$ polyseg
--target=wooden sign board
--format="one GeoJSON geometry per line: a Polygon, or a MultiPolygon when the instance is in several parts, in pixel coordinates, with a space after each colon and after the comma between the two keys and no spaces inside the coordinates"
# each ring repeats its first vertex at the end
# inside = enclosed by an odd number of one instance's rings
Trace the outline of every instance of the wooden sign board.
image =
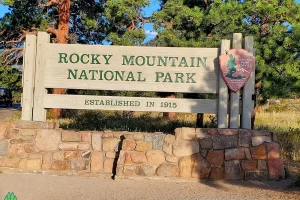
{"type": "Polygon", "coordinates": [[[105,96],[79,95],[62,95],[46,94],[44,102],[44,107],[49,108],[77,109],[98,110],[113,110],[136,111],[161,112],[172,112],[195,113],[210,113],[215,114],[217,107],[216,100],[208,99],[180,99],[158,98],[132,97],[105,96]]]}
{"type": "Polygon", "coordinates": [[[137,91],[177,92],[196,93],[217,93],[217,78],[219,73],[218,60],[218,48],[171,48],[149,47],[135,47],[76,45],[54,44],[47,44],[45,52],[46,60],[44,75],[45,88],[93,89],[96,90],[114,90],[137,91]]]}
{"type": "MultiPolygon", "coordinates": [[[[249,77],[252,69],[254,57],[249,57],[247,51],[241,50],[230,50],[230,40],[222,40],[220,48],[182,48],[150,47],[105,46],[95,45],[63,44],[50,44],[50,36],[44,32],[38,32],[37,37],[32,35],[26,36],[26,44],[24,64],[24,79],[23,100],[22,120],[46,121],[46,109],[51,108],[77,109],[142,111],[200,113],[218,114],[218,128],[227,128],[228,109],[230,112],[229,120],[238,124],[239,113],[243,113],[242,128],[250,128],[251,116],[253,109],[252,96],[254,89],[254,75],[253,72],[243,91],[243,102],[239,104],[239,98],[230,98],[229,102],[227,85],[233,91],[239,90],[249,77]],[[218,99],[182,99],[131,97],[93,96],[87,95],[67,95],[47,94],[47,88],[131,91],[177,92],[188,93],[208,93],[217,94],[218,99]],[[228,55],[221,56],[219,61],[219,55],[228,51],[228,55]],[[232,110],[236,110],[234,116],[232,110]]],[[[234,33],[232,41],[234,48],[240,48],[242,44],[242,34],[234,33]]],[[[245,46],[249,53],[253,50],[253,37],[245,37],[245,46]]],[[[234,93],[237,97],[239,93],[234,93]]]]}

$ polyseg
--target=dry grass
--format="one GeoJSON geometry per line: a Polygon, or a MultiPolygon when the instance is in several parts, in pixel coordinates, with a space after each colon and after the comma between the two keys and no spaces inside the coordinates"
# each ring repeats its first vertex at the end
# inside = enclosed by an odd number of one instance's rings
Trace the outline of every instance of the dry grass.
{"type": "Polygon", "coordinates": [[[292,107],[288,104],[283,104],[281,105],[274,105],[266,106],[262,107],[262,110],[256,114],[255,128],[258,129],[265,128],[263,127],[268,127],[272,129],[280,132],[284,132],[289,131],[295,129],[300,129],[300,107],[299,105],[299,110],[293,107],[292,107]]]}
{"type": "Polygon", "coordinates": [[[293,107],[289,106],[289,104],[283,104],[279,105],[264,106],[261,112],[257,113],[256,118],[255,125],[255,129],[264,130],[268,130],[277,133],[278,137],[278,143],[280,144],[281,148],[282,155],[285,159],[293,161],[300,161],[300,111],[293,107]]]}
{"type": "Polygon", "coordinates": [[[257,113],[256,118],[256,122],[255,126],[257,127],[265,125],[265,126],[276,127],[279,129],[287,130],[291,129],[295,129],[300,128],[300,112],[294,111],[286,111],[288,112],[283,112],[277,113],[273,112],[269,113],[267,112],[263,112],[257,113]]]}

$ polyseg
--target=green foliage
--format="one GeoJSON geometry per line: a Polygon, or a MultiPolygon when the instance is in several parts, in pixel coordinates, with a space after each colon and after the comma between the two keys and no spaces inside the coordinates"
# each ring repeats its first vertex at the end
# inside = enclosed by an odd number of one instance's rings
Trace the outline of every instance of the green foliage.
{"type": "Polygon", "coordinates": [[[13,192],[11,193],[9,192],[4,199],[5,200],[17,200],[17,198],[13,192]]]}
{"type": "Polygon", "coordinates": [[[121,36],[117,33],[115,32],[110,33],[108,36],[108,40],[112,42],[114,45],[118,45],[131,46],[141,45],[144,40],[146,37],[146,35],[142,29],[141,28],[139,29],[129,31],[125,31],[121,36]]]}
{"type": "Polygon", "coordinates": [[[21,94],[20,96],[22,89],[22,76],[21,72],[16,69],[9,67],[4,67],[0,65],[0,86],[3,86],[12,89],[12,92],[14,97],[14,101],[16,102],[20,102],[21,100],[21,94]]]}
{"type": "Polygon", "coordinates": [[[151,43],[155,46],[202,47],[219,47],[221,39],[231,39],[233,32],[241,32],[245,36],[249,35],[254,37],[255,41],[256,55],[256,82],[260,84],[259,92],[264,99],[272,97],[286,97],[300,93],[300,58],[299,54],[300,50],[300,5],[293,0],[287,0],[283,1],[279,0],[246,0],[242,1],[234,0],[229,0],[225,1],[219,0],[212,1],[207,5],[200,2],[204,1],[175,0],[163,1],[162,9],[154,14],[155,27],[158,32],[158,37],[151,43]]]}
{"type": "Polygon", "coordinates": [[[106,2],[105,13],[105,17],[108,23],[109,27],[109,32],[106,39],[114,45],[121,45],[130,46],[139,45],[143,42],[147,35],[144,33],[142,19],[143,19],[142,12],[142,7],[149,5],[149,0],[109,0],[106,2]]]}
{"type": "MultiPolygon", "coordinates": [[[[142,7],[149,5],[149,0],[110,0],[106,1],[90,0],[83,0],[79,1],[71,1],[69,34],[77,40],[69,41],[84,44],[101,44],[105,38],[113,44],[124,45],[140,45],[146,36],[142,28],[143,24],[141,22],[143,17],[142,12],[142,7]]],[[[48,7],[41,6],[41,3],[45,3],[45,0],[23,0],[25,1],[2,0],[1,3],[9,6],[10,10],[0,21],[0,30],[6,30],[0,37],[0,41],[18,40],[22,29],[27,31],[34,27],[38,30],[42,31],[46,31],[48,27],[57,28],[58,26],[58,20],[59,13],[56,5],[48,7]]],[[[5,42],[0,44],[0,49],[7,48],[7,44],[5,42]]]]}
{"type": "Polygon", "coordinates": [[[12,5],[14,2],[14,0],[0,0],[0,4],[8,5],[12,5]]]}
{"type": "MultiPolygon", "coordinates": [[[[43,9],[41,9],[38,5],[37,1],[33,0],[28,0],[24,1],[9,1],[9,3],[6,1],[3,2],[8,5],[11,12],[5,14],[3,18],[0,19],[0,30],[5,30],[5,32],[4,33],[0,35],[0,41],[18,40],[21,32],[19,31],[24,30],[29,30],[33,27],[38,28],[43,20],[44,16],[43,15],[43,9]]],[[[0,49],[5,48],[9,45],[5,43],[6,42],[0,44],[0,49]]]]}
{"type": "MultiPolygon", "coordinates": [[[[6,41],[16,41],[20,39],[21,31],[32,31],[33,28],[39,31],[46,31],[49,27],[54,28],[58,28],[59,15],[57,5],[46,7],[40,4],[47,2],[44,0],[23,0],[21,1],[3,1],[3,3],[9,6],[10,12],[6,13],[4,17],[0,19],[0,30],[5,30],[0,36],[0,41],[4,41],[0,45],[0,49],[6,49],[11,47],[11,44],[6,43],[6,41]]],[[[106,21],[103,17],[104,7],[104,3],[101,1],[82,0],[80,1],[71,1],[70,13],[71,13],[69,24],[70,24],[69,33],[72,36],[70,42],[74,43],[91,44],[102,44],[102,42],[105,37],[105,31],[107,31],[106,21]]],[[[22,47],[23,43],[21,39],[20,43],[15,43],[16,47],[22,47]]],[[[55,38],[53,34],[51,38],[55,38]]]]}

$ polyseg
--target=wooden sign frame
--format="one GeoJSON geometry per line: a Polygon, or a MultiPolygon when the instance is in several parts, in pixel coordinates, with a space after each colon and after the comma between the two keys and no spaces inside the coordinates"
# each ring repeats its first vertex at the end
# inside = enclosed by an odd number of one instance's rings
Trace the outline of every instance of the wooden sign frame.
{"type": "MultiPolygon", "coordinates": [[[[238,122],[241,113],[241,127],[251,129],[251,115],[253,108],[252,94],[254,93],[254,73],[253,71],[243,90],[242,107],[240,106],[239,93],[230,93],[230,103],[228,89],[221,76],[218,57],[230,49],[230,40],[222,40],[220,49],[216,48],[177,48],[155,47],[134,47],[87,45],[51,44],[49,34],[39,31],[37,36],[31,35],[26,35],[26,42],[23,77],[24,81],[23,88],[23,103],[22,120],[46,121],[46,109],[52,108],[75,109],[116,110],[168,112],[203,113],[218,114],[218,128],[228,128],[227,115],[229,110],[229,128],[239,128],[238,122]],[[133,97],[116,97],[80,95],[63,95],[47,94],[47,88],[85,89],[98,90],[141,91],[199,93],[207,93],[218,94],[218,99],[176,99],[133,97]]],[[[242,35],[238,33],[233,35],[233,48],[242,48],[242,35]]],[[[253,37],[245,37],[245,48],[249,53],[249,55],[253,55],[253,37]]]]}

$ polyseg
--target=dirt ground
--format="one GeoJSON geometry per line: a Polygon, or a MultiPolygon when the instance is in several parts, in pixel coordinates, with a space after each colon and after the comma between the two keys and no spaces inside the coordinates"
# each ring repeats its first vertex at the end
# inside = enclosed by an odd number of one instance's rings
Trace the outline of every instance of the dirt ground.
{"type": "Polygon", "coordinates": [[[300,200],[300,188],[286,188],[291,184],[292,180],[260,182],[239,181],[227,182],[186,182],[163,180],[112,180],[108,178],[92,177],[79,177],[24,174],[6,174],[2,173],[0,176],[0,199],[4,199],[5,195],[9,192],[14,192],[19,200],[31,200],[35,199],[46,200],[95,200],[118,199],[168,199],[172,200],[177,199],[226,200],[248,200],[259,199],[263,200],[270,199],[275,199],[300,200]]]}

